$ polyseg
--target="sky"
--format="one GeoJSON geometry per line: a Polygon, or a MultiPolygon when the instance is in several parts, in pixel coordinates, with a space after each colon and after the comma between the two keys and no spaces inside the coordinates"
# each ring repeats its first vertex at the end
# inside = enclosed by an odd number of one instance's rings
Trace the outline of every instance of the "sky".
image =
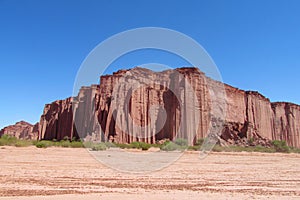
{"type": "MultiPolygon", "coordinates": [[[[18,121],[23,120],[33,123],[38,122],[43,111],[44,105],[58,99],[63,99],[72,95],[74,82],[78,71],[84,60],[97,45],[113,35],[131,29],[145,27],[161,27],[178,31],[194,39],[206,50],[216,64],[224,82],[244,90],[257,90],[272,101],[286,101],[300,104],[299,82],[300,68],[300,0],[211,0],[207,1],[195,0],[184,1],[178,0],[125,0],[72,1],[60,0],[43,1],[35,0],[0,0],[0,128],[18,121]]],[[[112,64],[111,71],[123,68],[130,68],[145,63],[162,63],[174,67],[181,67],[187,64],[176,56],[156,52],[151,50],[134,53],[126,58],[121,58],[112,64]]]]}

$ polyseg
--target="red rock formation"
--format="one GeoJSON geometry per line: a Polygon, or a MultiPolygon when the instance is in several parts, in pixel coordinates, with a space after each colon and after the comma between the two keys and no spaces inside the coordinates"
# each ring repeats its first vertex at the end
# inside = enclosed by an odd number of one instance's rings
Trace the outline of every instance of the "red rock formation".
{"type": "Polygon", "coordinates": [[[79,92],[78,96],[73,99],[73,112],[75,117],[74,117],[76,132],[79,136],[80,138],[84,138],[87,136],[93,136],[94,141],[95,140],[101,140],[100,128],[98,127],[98,123],[96,113],[96,107],[98,103],[97,100],[99,89],[99,85],[93,85],[89,87],[82,87],[79,92]]]}
{"type": "Polygon", "coordinates": [[[69,138],[78,137],[78,136],[75,129],[74,131],[73,121],[72,102],[72,98],[68,98],[64,100],[58,100],[50,104],[46,104],[42,115],[40,120],[39,133],[39,139],[43,139],[50,140],[54,139],[61,140],[67,137],[69,138]]]}
{"type": "Polygon", "coordinates": [[[266,98],[257,92],[244,91],[218,82],[208,78],[196,68],[183,68],[156,73],[146,69],[136,68],[132,70],[121,70],[113,74],[100,77],[100,84],[82,88],[77,97],[73,99],[73,114],[72,110],[72,99],[61,100],[46,105],[40,123],[40,139],[61,139],[66,136],[70,137],[77,136],[83,137],[90,136],[97,140],[111,140],[121,143],[129,143],[135,141],[141,141],[152,143],[165,138],[173,139],[177,137],[186,137],[191,144],[198,139],[206,136],[211,123],[219,117],[211,115],[214,108],[216,113],[226,112],[224,127],[220,138],[235,144],[239,141],[246,143],[251,138],[256,139],[258,144],[266,144],[268,140],[286,140],[289,146],[300,147],[300,106],[288,103],[272,103],[266,98]],[[226,93],[226,97],[221,96],[222,87],[226,93]],[[215,104],[211,103],[214,98],[215,104]]]}
{"type": "Polygon", "coordinates": [[[272,103],[272,107],[274,114],[273,128],[272,135],[272,139],[279,140],[285,140],[289,146],[298,147],[300,147],[300,126],[299,122],[300,116],[300,106],[292,103],[276,102],[278,103],[272,103]]]}
{"type": "Polygon", "coordinates": [[[167,138],[171,139],[178,138],[187,138],[191,144],[198,138],[203,138],[206,134],[209,123],[209,103],[208,98],[209,96],[204,74],[196,68],[183,68],[175,70],[169,70],[159,73],[155,73],[149,70],[140,68],[127,71],[122,70],[110,76],[102,76],[98,94],[97,110],[98,120],[103,131],[104,138],[107,138],[119,143],[128,143],[136,141],[141,141],[151,143],[167,138]],[[194,90],[198,102],[187,102],[195,100],[193,92],[194,90]],[[188,87],[192,91],[187,91],[188,87]]]}
{"type": "Polygon", "coordinates": [[[0,136],[5,135],[3,134],[13,136],[19,139],[25,139],[36,140],[38,137],[38,130],[39,124],[37,123],[34,125],[24,121],[19,121],[21,122],[17,122],[15,125],[11,125],[4,128],[0,131],[0,136]]]}

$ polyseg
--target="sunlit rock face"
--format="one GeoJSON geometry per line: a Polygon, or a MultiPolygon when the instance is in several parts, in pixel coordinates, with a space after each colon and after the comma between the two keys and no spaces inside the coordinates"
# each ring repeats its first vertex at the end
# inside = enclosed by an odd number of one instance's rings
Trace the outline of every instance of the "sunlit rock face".
{"type": "Polygon", "coordinates": [[[5,135],[3,134],[15,137],[19,139],[25,139],[34,140],[38,139],[38,130],[39,124],[37,123],[34,125],[24,121],[19,121],[21,122],[17,122],[15,125],[11,125],[6,127],[1,130],[0,131],[0,136],[5,135]]]}
{"type": "Polygon", "coordinates": [[[113,141],[119,143],[130,143],[134,141],[141,141],[149,143],[154,143],[160,140],[167,139],[186,138],[191,145],[199,139],[206,137],[214,121],[219,120],[223,122],[222,127],[218,134],[219,139],[230,144],[247,145],[247,141],[253,139],[257,144],[268,145],[268,140],[286,140],[289,146],[300,147],[300,127],[299,123],[300,117],[300,106],[289,103],[271,103],[269,99],[257,92],[241,90],[213,80],[207,77],[197,68],[182,68],[160,72],[154,72],[150,70],[136,67],[130,70],[121,70],[110,75],[100,76],[100,84],[81,88],[77,97],[59,100],[45,106],[39,125],[39,139],[58,139],[78,137],[99,141],[113,141]]]}

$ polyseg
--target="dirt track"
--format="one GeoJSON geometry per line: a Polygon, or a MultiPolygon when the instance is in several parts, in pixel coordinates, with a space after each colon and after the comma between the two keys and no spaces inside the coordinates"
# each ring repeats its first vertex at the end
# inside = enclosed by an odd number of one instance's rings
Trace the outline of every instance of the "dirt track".
{"type": "Polygon", "coordinates": [[[96,161],[85,149],[57,148],[38,149],[34,147],[19,148],[11,147],[1,147],[0,152],[0,199],[41,199],[40,195],[44,195],[43,199],[119,199],[241,199],[300,199],[300,154],[273,154],[251,153],[212,153],[203,160],[199,160],[197,152],[187,152],[176,162],[167,168],[153,173],[141,174],[122,173],[109,168],[96,161]]]}

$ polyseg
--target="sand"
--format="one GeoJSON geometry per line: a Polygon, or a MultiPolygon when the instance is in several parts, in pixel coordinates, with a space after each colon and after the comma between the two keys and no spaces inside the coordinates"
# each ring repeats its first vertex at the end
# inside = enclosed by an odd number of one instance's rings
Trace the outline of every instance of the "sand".
{"type": "Polygon", "coordinates": [[[18,148],[14,147],[0,147],[0,199],[32,200],[39,199],[53,200],[58,199],[105,199],[151,199],[155,200],[178,199],[294,199],[300,199],[300,154],[287,154],[243,153],[211,153],[204,159],[200,160],[198,152],[187,152],[178,160],[170,166],[155,172],[135,174],[117,171],[106,166],[94,159],[86,149],[64,148],[53,148],[39,149],[35,147],[18,148]]]}

